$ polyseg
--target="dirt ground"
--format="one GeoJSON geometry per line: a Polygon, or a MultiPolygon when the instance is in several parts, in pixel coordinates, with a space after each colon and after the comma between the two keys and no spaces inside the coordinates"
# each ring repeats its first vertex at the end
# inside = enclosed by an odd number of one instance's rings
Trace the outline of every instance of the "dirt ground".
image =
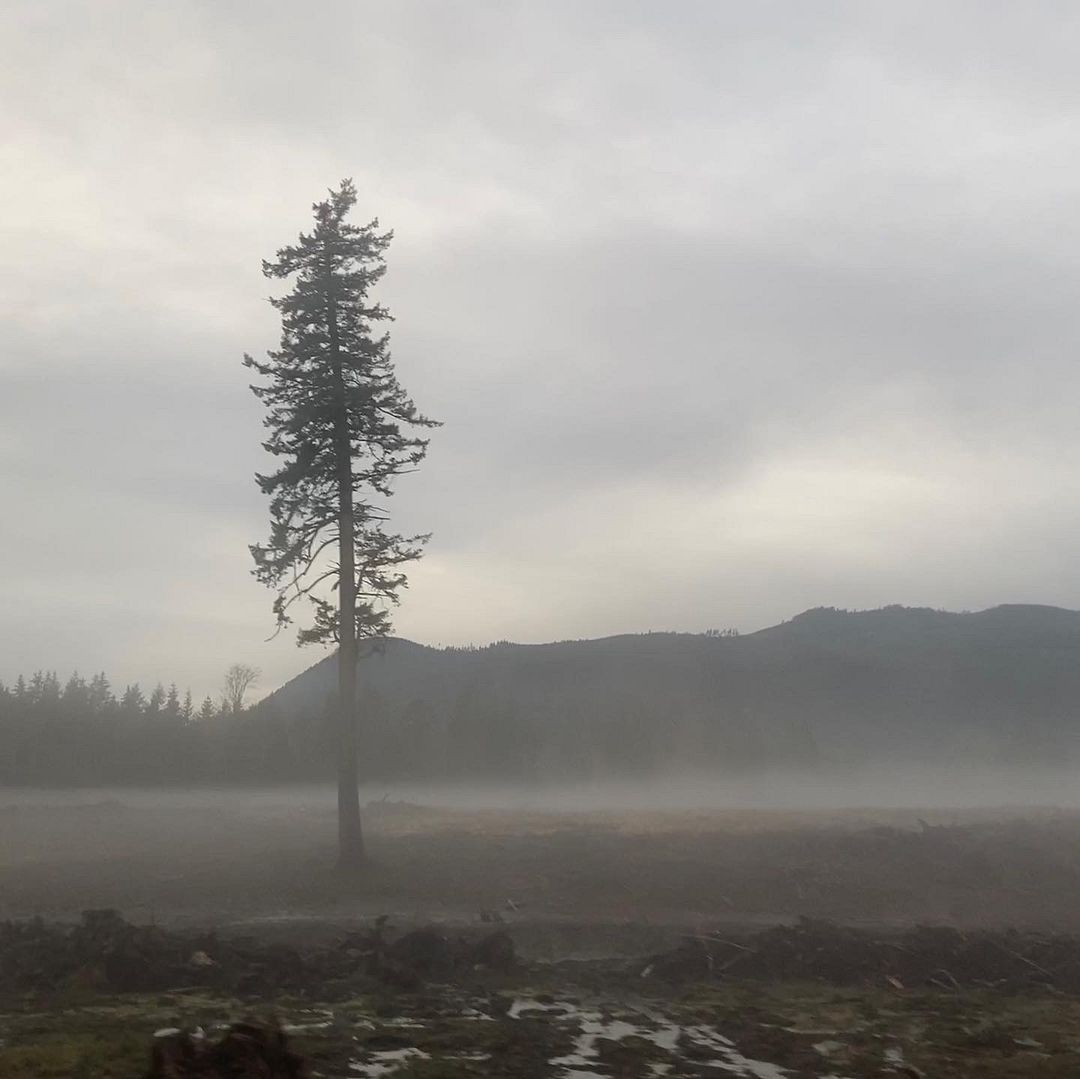
{"type": "Polygon", "coordinates": [[[134,1079],[145,1072],[149,1045],[179,1029],[211,1038],[244,1017],[283,1023],[315,1076],[416,1079],[493,1076],[535,1079],[735,1075],[771,1079],[906,1075],[1022,1077],[1080,1075],[1080,937],[1080,818],[1079,813],[1052,810],[628,811],[439,807],[384,800],[367,805],[370,869],[350,878],[333,872],[334,817],[325,795],[271,792],[0,794],[0,918],[73,922],[87,908],[115,908],[137,926],[135,954],[98,941],[88,963],[76,942],[45,974],[23,934],[68,932],[46,927],[7,930],[5,1002],[0,1007],[0,1072],[21,1079],[134,1079]],[[472,963],[410,981],[350,975],[348,941],[371,931],[378,915],[389,915],[397,934],[434,922],[438,933],[506,934],[519,956],[513,968],[494,970],[472,963]],[[109,982],[108,965],[139,958],[141,947],[162,948],[172,964],[151,990],[109,982]],[[1020,927],[1026,934],[980,933],[980,928],[1020,927]],[[923,923],[961,931],[906,929],[923,923]],[[829,919],[853,931],[802,919],[829,919]]]}
{"type": "Polygon", "coordinates": [[[967,811],[896,810],[792,811],[568,812],[426,807],[387,800],[369,803],[365,815],[371,858],[369,871],[350,879],[333,872],[334,817],[328,799],[261,792],[82,795],[20,797],[0,791],[0,919],[36,915],[70,919],[86,908],[113,907],[132,920],[177,924],[330,921],[388,913],[403,921],[477,921],[491,916],[521,927],[591,925],[580,946],[599,945],[600,926],[689,926],[719,923],[762,925],[815,916],[853,924],[1005,925],[1080,931],[1080,812],[1051,810],[967,811]]]}
{"type": "Polygon", "coordinates": [[[1080,1068],[1080,938],[937,929],[878,934],[813,922],[752,933],[737,940],[698,935],[645,961],[608,959],[536,963],[517,957],[504,929],[395,931],[376,921],[316,945],[133,926],[110,912],[93,912],[75,926],[21,923],[0,926],[0,1073],[7,1079],[318,1079],[482,1079],[660,1079],[667,1076],[694,1079],[869,1079],[886,1076],[1016,1079],[1075,1076],[1080,1068]],[[739,956],[758,977],[731,973],[739,956]],[[280,1050],[281,1033],[289,1039],[287,1063],[280,1050]],[[278,1051],[252,1055],[260,1043],[278,1051]]]}

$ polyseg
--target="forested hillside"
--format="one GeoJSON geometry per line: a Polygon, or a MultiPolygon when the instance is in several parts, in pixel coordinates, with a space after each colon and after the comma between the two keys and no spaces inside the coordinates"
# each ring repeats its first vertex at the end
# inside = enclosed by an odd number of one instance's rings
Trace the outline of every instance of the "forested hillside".
{"type": "MultiPolygon", "coordinates": [[[[815,767],[874,761],[968,761],[994,764],[1060,762],[1080,751],[1080,612],[1016,604],[971,614],[896,607],[863,613],[816,608],[773,628],[745,636],[654,633],[540,645],[494,644],[484,648],[435,650],[396,639],[360,664],[367,767],[400,776],[488,776],[541,779],[643,774],[696,768],[815,767]]],[[[331,666],[324,661],[281,689],[261,706],[267,715],[311,721],[324,712],[333,683],[331,666]]]]}
{"type": "MultiPolygon", "coordinates": [[[[639,776],[701,770],[824,769],[868,763],[1062,764],[1080,757],[1080,613],[1050,607],[1004,606],[973,614],[894,607],[862,613],[820,608],[758,633],[743,636],[657,633],[538,645],[499,643],[477,649],[433,649],[395,638],[360,662],[361,771],[368,778],[538,780],[639,776]]],[[[334,736],[328,706],[337,681],[330,656],[256,706],[236,713],[204,702],[201,710],[160,688],[146,697],[134,686],[115,696],[103,675],[91,680],[40,675],[0,691],[0,783],[122,783],[316,780],[332,776],[334,736]]]]}

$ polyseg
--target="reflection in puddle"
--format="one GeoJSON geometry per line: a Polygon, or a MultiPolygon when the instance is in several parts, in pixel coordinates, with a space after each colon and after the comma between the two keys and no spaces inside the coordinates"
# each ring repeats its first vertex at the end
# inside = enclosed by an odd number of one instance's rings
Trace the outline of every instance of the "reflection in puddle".
{"type": "Polygon", "coordinates": [[[370,1059],[366,1061],[350,1061],[350,1070],[369,1079],[376,1079],[394,1073],[411,1060],[431,1060],[430,1055],[415,1047],[391,1050],[376,1051],[369,1054],[370,1059]]]}
{"type": "MultiPolygon", "coordinates": [[[[723,1071],[750,1079],[785,1079],[787,1071],[772,1063],[750,1059],[738,1052],[733,1043],[711,1027],[702,1024],[682,1026],[657,1013],[641,1012],[641,1022],[631,1022],[624,1018],[613,1018],[596,1011],[582,1009],[569,1001],[538,1002],[524,998],[517,998],[508,1013],[511,1018],[548,1014],[563,1022],[571,1022],[579,1028],[572,1053],[549,1060],[563,1079],[603,1079],[609,1072],[602,1063],[596,1044],[602,1039],[615,1043],[634,1036],[677,1058],[684,1059],[684,1053],[699,1066],[723,1071]]],[[[662,1077],[672,1070],[673,1064],[668,1062],[652,1062],[649,1069],[655,1077],[662,1077]]]]}
{"type": "MultiPolygon", "coordinates": [[[[570,1001],[517,997],[503,1014],[511,1021],[550,1023],[573,1038],[569,1053],[549,1059],[552,1079],[608,1079],[618,1068],[611,1055],[628,1052],[639,1057],[640,1073],[648,1079],[670,1079],[674,1073],[723,1074],[750,1079],[790,1079],[790,1071],[772,1063],[753,1059],[741,1054],[733,1042],[708,1024],[679,1024],[646,1006],[621,1011],[618,1016],[570,1001]]],[[[384,1079],[407,1068],[411,1062],[433,1060],[432,1055],[417,1046],[400,1046],[396,1048],[368,1050],[349,1064],[350,1073],[368,1079],[384,1079]]],[[[460,1049],[438,1054],[438,1060],[481,1064],[492,1060],[492,1053],[460,1049]]],[[[400,1017],[381,1021],[382,1026],[396,1028],[406,1038],[405,1030],[426,1030],[426,1023],[410,1018],[400,1017]]],[[[459,1019],[496,1021],[482,1009],[482,1002],[473,1001],[454,1014],[459,1019]]],[[[295,1029],[317,1030],[332,1024],[332,1015],[311,1013],[295,1029]]],[[[825,1042],[817,1046],[824,1058],[836,1043],[825,1042]]],[[[371,1029],[372,1023],[356,1017],[354,1026],[371,1029]]]]}

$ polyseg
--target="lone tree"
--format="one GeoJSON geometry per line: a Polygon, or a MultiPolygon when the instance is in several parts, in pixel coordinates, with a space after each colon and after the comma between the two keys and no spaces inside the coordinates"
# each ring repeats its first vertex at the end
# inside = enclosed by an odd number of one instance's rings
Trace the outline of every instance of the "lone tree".
{"type": "Polygon", "coordinates": [[[226,672],[224,678],[222,692],[222,705],[224,711],[236,714],[243,710],[246,693],[258,680],[262,672],[256,667],[244,664],[237,663],[230,666],[226,672]]]}
{"type": "Polygon", "coordinates": [[[251,546],[257,578],[277,592],[273,606],[279,630],[293,621],[294,604],[304,599],[312,605],[312,621],[298,632],[298,644],[338,644],[338,785],[339,865],[355,868],[364,858],[358,791],[356,694],[358,642],[383,637],[391,631],[390,611],[408,582],[402,566],[420,557],[428,535],[406,537],[389,532],[383,500],[391,495],[394,477],[416,468],[426,454],[428,441],[414,431],[438,425],[420,413],[397,380],[386,333],[376,329],[392,316],[368,295],[385,271],[384,255],[393,233],[380,231],[377,218],[360,227],[346,220],[357,199],[352,180],[346,180],[314,207],[314,230],[263,263],[265,277],[293,280],[292,292],[269,301],[281,315],[281,345],[261,362],[246,354],[243,361],[266,381],[251,389],[268,410],[264,423],[271,433],[263,447],[282,462],[275,473],[255,476],[260,489],[270,497],[271,530],[268,544],[251,546]]]}

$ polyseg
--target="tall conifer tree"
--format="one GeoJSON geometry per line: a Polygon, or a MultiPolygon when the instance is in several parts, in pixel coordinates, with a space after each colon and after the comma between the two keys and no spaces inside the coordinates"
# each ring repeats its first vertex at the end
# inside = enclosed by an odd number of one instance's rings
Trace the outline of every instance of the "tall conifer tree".
{"type": "Polygon", "coordinates": [[[364,858],[358,791],[356,699],[358,641],[385,636],[391,629],[389,610],[407,583],[402,566],[420,556],[427,536],[404,537],[388,531],[383,504],[397,475],[414,469],[426,455],[428,440],[415,432],[436,424],[422,414],[397,381],[386,334],[378,328],[392,316],[368,294],[385,272],[384,255],[393,233],[380,231],[377,219],[359,227],[346,220],[357,199],[354,184],[349,179],[314,207],[314,229],[262,265],[267,278],[294,280],[290,293],[270,301],[282,318],[281,346],[263,361],[243,358],[265,381],[252,389],[267,410],[265,450],[282,460],[276,472],[256,477],[260,489],[270,497],[271,529],[268,544],[251,546],[257,578],[277,591],[274,607],[279,629],[292,621],[293,604],[306,598],[312,604],[312,621],[298,633],[298,642],[338,644],[338,788],[339,862],[344,867],[356,867],[364,858]]]}

